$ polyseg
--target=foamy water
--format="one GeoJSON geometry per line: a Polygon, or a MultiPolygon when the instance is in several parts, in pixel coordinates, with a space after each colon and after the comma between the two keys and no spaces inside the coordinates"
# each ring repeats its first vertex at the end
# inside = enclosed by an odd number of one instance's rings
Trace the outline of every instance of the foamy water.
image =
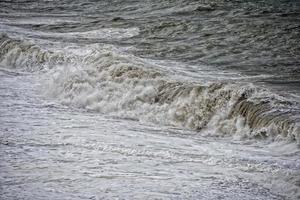
{"type": "Polygon", "coordinates": [[[1,199],[296,199],[300,197],[299,183],[300,179],[299,150],[300,136],[299,119],[299,54],[294,44],[299,40],[297,23],[299,6],[297,2],[276,4],[243,2],[239,3],[228,2],[202,3],[190,1],[141,3],[123,2],[61,2],[56,5],[52,2],[1,2],[0,29],[0,105],[1,199]],[[280,5],[287,10],[279,10],[280,5]]]}

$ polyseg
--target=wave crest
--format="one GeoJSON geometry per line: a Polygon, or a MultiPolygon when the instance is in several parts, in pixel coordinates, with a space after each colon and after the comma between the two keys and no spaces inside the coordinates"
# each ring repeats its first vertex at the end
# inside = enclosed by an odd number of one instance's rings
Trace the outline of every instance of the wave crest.
{"type": "Polygon", "coordinates": [[[204,83],[183,81],[169,76],[164,72],[154,67],[145,61],[118,51],[112,47],[92,48],[84,54],[74,54],[44,50],[38,46],[23,41],[12,39],[5,35],[0,35],[0,63],[7,67],[33,71],[44,69],[46,82],[44,90],[47,95],[59,99],[63,104],[70,105],[94,111],[115,115],[122,117],[165,125],[179,126],[210,133],[233,135],[241,137],[247,137],[279,139],[283,138],[293,140],[300,144],[299,113],[299,103],[285,99],[266,90],[247,83],[236,84],[223,82],[204,83]]]}
{"type": "Polygon", "coordinates": [[[281,97],[272,94],[270,98],[264,94],[271,94],[266,90],[256,87],[251,84],[211,83],[204,84],[177,80],[161,72],[151,68],[147,63],[140,62],[114,51],[110,49],[97,51],[85,58],[81,67],[67,67],[59,72],[60,76],[51,82],[55,96],[61,99],[63,103],[103,113],[107,113],[136,120],[141,120],[160,124],[184,127],[196,130],[214,129],[215,133],[219,133],[252,137],[287,138],[299,141],[299,129],[297,125],[297,119],[291,114],[291,110],[298,106],[296,102],[283,101],[281,97]]]}
{"type": "Polygon", "coordinates": [[[5,67],[25,70],[30,71],[35,71],[43,69],[46,65],[50,67],[55,64],[65,63],[71,61],[70,57],[66,56],[62,53],[55,52],[47,50],[43,50],[42,48],[37,45],[24,41],[10,38],[5,34],[0,34],[0,64],[5,67]]]}

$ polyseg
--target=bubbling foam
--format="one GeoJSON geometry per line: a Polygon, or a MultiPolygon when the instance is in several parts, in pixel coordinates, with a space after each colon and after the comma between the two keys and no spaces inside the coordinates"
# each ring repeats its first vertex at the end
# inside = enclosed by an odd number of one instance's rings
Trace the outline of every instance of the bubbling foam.
{"type": "Polygon", "coordinates": [[[0,64],[6,67],[30,71],[36,71],[41,70],[47,66],[52,66],[61,63],[67,63],[71,62],[72,58],[63,54],[63,53],[56,52],[44,50],[37,45],[25,41],[14,39],[9,38],[6,34],[0,34],[0,64]]]}
{"type": "Polygon", "coordinates": [[[170,77],[163,73],[151,68],[145,63],[140,62],[130,59],[124,55],[110,49],[96,51],[84,59],[83,68],[78,68],[70,71],[71,66],[61,70],[60,76],[51,83],[55,89],[55,94],[63,103],[103,113],[108,113],[128,118],[150,122],[158,124],[178,126],[196,130],[200,130],[209,128],[217,133],[243,135],[243,137],[269,137],[278,139],[281,137],[299,141],[299,130],[295,120],[289,112],[296,104],[272,95],[270,99],[266,96],[261,97],[261,93],[267,93],[269,91],[255,87],[251,84],[235,84],[223,82],[219,82],[203,84],[199,83],[183,81],[179,81],[170,77]]]}
{"type": "Polygon", "coordinates": [[[86,54],[68,54],[44,50],[37,46],[17,40],[13,40],[5,35],[1,35],[0,62],[6,66],[16,68],[24,68],[31,71],[43,69],[47,66],[44,75],[45,80],[44,90],[47,95],[55,98],[64,104],[121,117],[164,125],[169,125],[183,127],[195,130],[207,131],[211,134],[232,135],[239,137],[282,139],[283,138],[295,141],[299,144],[300,140],[299,126],[297,113],[298,103],[274,94],[265,89],[257,87],[251,84],[242,83],[214,82],[209,83],[191,82],[168,76],[165,72],[158,70],[145,61],[123,53],[111,47],[106,47],[90,49],[86,54]]]}

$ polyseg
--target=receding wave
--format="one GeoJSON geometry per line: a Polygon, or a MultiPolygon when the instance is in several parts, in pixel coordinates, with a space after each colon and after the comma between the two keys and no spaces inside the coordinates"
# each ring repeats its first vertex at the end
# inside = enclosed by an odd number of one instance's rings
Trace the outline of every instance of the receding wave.
{"type": "Polygon", "coordinates": [[[40,70],[42,66],[49,66],[45,72],[45,90],[47,95],[57,98],[61,103],[103,113],[112,114],[122,117],[165,125],[177,126],[205,132],[209,129],[210,133],[254,138],[287,139],[295,141],[300,145],[299,112],[299,103],[274,94],[267,90],[247,83],[238,84],[223,82],[215,82],[207,83],[183,81],[167,75],[162,71],[152,67],[147,62],[121,52],[111,47],[92,48],[86,55],[75,55],[53,52],[23,41],[10,39],[7,35],[1,35],[0,64],[7,67],[24,67],[27,71],[40,70]]]}

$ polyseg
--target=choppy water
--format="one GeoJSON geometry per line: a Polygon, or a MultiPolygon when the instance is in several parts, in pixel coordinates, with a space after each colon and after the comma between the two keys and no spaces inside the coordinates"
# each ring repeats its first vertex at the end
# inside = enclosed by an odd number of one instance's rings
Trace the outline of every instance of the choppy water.
{"type": "Polygon", "coordinates": [[[300,171],[299,158],[300,128],[300,98],[299,37],[300,4],[296,1],[137,1],[45,1],[0,1],[0,151],[0,189],[1,199],[210,199],[296,199],[300,197],[300,171]]]}

